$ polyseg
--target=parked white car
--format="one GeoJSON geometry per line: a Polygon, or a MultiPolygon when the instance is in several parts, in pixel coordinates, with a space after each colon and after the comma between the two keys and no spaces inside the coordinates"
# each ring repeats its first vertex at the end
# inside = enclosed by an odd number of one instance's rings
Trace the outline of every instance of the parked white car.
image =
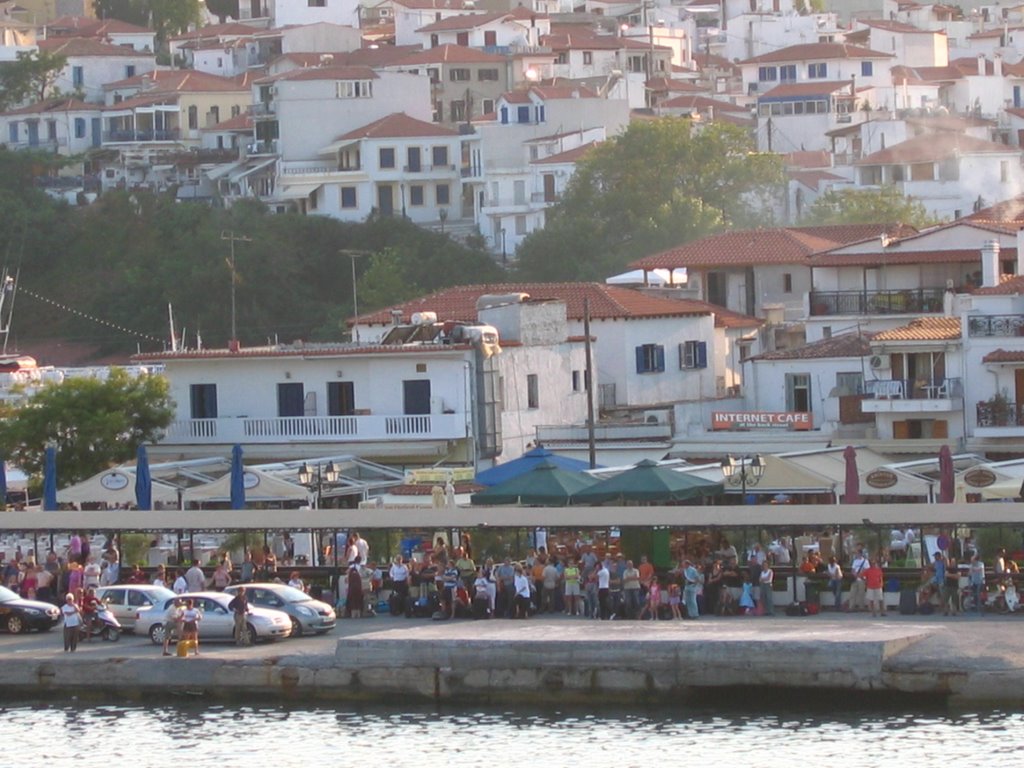
{"type": "MultiPolygon", "coordinates": [[[[164,639],[164,624],[175,600],[187,601],[191,599],[202,615],[199,625],[199,642],[214,641],[234,641],[234,617],[228,607],[233,596],[218,592],[199,592],[173,596],[147,609],[140,610],[135,618],[135,633],[148,635],[154,644],[162,644],[164,639]]],[[[250,644],[260,640],[269,640],[286,638],[290,635],[292,628],[290,616],[280,611],[250,605],[247,622],[250,644]]]]}
{"type": "Polygon", "coordinates": [[[101,587],[96,590],[96,595],[111,611],[126,631],[134,631],[136,616],[142,608],[149,608],[155,604],[162,603],[175,595],[172,591],[164,587],[142,584],[123,584],[101,587]]]}
{"type": "Polygon", "coordinates": [[[330,605],[314,599],[302,591],[284,584],[268,583],[252,583],[229,586],[224,593],[234,595],[241,586],[245,586],[248,602],[252,605],[283,611],[290,616],[292,625],[292,638],[307,634],[323,634],[334,628],[336,623],[336,613],[330,605]]]}

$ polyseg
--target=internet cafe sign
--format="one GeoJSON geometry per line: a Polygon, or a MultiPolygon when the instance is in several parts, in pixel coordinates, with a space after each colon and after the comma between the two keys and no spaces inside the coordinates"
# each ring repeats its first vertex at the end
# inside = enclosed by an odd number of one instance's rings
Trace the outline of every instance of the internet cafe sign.
{"type": "Polygon", "coordinates": [[[772,429],[811,430],[813,426],[812,414],[796,412],[770,412],[756,411],[726,412],[714,411],[712,415],[712,430],[751,430],[772,429]]]}

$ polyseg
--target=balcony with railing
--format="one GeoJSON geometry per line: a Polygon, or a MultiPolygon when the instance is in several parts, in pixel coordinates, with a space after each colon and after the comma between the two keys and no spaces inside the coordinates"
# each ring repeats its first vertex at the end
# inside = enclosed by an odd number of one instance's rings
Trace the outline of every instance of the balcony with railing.
{"type": "Polygon", "coordinates": [[[1019,403],[1009,400],[1003,396],[996,396],[986,401],[978,402],[976,406],[976,427],[974,431],[974,436],[979,438],[992,437],[1024,437],[1024,403],[1019,403]]]}
{"type": "Polygon", "coordinates": [[[437,440],[454,440],[466,437],[466,414],[446,414],[321,416],[311,417],[250,417],[178,420],[169,425],[161,442],[170,445],[181,444],[228,445],[241,442],[263,444],[338,441],[437,440]]]}
{"type": "Polygon", "coordinates": [[[180,131],[175,128],[170,129],[116,129],[105,131],[103,137],[103,143],[140,143],[176,141],[180,140],[180,131]]]}
{"type": "Polygon", "coordinates": [[[924,379],[896,379],[874,380],[865,382],[865,393],[867,397],[861,401],[861,410],[865,413],[902,413],[947,412],[959,409],[963,394],[961,378],[936,378],[924,379]]]}
{"type": "Polygon", "coordinates": [[[818,316],[942,313],[946,288],[920,288],[899,290],[823,291],[811,291],[810,296],[810,315],[818,316]]]}
{"type": "Polygon", "coordinates": [[[1024,315],[1000,315],[968,316],[968,337],[1017,337],[1024,336],[1024,315]]]}

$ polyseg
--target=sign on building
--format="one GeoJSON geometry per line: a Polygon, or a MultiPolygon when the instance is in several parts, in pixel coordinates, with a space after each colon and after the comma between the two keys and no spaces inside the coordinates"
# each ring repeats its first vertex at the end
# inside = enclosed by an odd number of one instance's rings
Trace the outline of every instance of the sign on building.
{"type": "Polygon", "coordinates": [[[717,411],[712,413],[712,430],[737,430],[742,431],[768,429],[811,430],[813,426],[812,414],[799,412],[769,412],[755,411],[723,412],[717,411]]]}

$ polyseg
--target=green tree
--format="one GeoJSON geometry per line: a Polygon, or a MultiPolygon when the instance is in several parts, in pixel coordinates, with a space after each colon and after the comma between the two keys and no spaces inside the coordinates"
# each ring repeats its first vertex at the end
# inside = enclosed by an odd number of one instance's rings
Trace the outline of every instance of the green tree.
{"type": "Polygon", "coordinates": [[[549,210],[546,227],[527,238],[518,250],[518,271],[524,279],[595,279],[621,268],[631,259],[709,234],[726,226],[748,226],[759,222],[767,199],[778,192],[782,177],[778,156],[756,153],[748,132],[727,124],[715,124],[697,129],[686,119],[667,118],[632,123],[623,134],[596,147],[581,160],[561,202],[549,210]]]}
{"type": "Polygon", "coordinates": [[[0,64],[0,111],[5,111],[26,101],[40,101],[45,98],[67,62],[66,57],[45,51],[40,50],[28,52],[19,52],[15,61],[0,64]]]}
{"type": "Polygon", "coordinates": [[[9,406],[0,423],[0,448],[6,457],[30,474],[39,474],[43,470],[45,446],[50,442],[57,446],[59,481],[65,485],[80,481],[110,466],[133,458],[140,444],[154,441],[161,430],[170,423],[173,413],[166,378],[153,375],[134,377],[119,369],[113,369],[106,381],[83,378],[74,378],[46,386],[20,404],[9,406]]]}
{"type": "Polygon", "coordinates": [[[800,224],[814,225],[868,223],[899,223],[921,229],[935,224],[940,221],[929,214],[922,203],[913,197],[905,196],[894,186],[884,186],[878,189],[858,189],[832,190],[822,195],[809,207],[800,224]]]}
{"type": "Polygon", "coordinates": [[[200,0],[94,0],[95,13],[101,18],[112,18],[142,26],[147,26],[154,30],[158,41],[163,42],[170,36],[186,31],[190,26],[200,24],[202,19],[200,0]]]}

